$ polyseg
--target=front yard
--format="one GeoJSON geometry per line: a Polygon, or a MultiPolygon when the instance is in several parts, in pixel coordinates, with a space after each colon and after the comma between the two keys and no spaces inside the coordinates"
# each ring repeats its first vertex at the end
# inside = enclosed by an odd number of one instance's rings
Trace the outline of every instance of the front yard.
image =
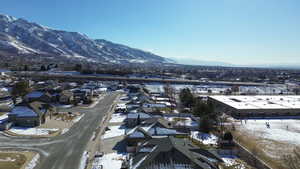
{"type": "Polygon", "coordinates": [[[84,115],[85,114],[75,113],[61,112],[57,114],[52,116],[51,118],[49,117],[46,118],[46,123],[43,124],[37,127],[22,127],[14,126],[10,128],[11,129],[5,131],[6,134],[13,136],[22,136],[43,137],[53,137],[62,134],[64,134],[69,131],[70,128],[76,123],[81,120],[84,115]]]}
{"type": "Polygon", "coordinates": [[[33,169],[37,162],[39,156],[37,153],[25,151],[0,151],[0,169],[33,169]]]}

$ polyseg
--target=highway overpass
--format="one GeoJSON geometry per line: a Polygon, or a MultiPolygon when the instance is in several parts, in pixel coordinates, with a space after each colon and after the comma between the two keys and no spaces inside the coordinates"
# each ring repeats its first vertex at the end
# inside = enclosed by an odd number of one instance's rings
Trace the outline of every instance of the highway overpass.
{"type": "Polygon", "coordinates": [[[173,79],[151,78],[133,78],[117,76],[110,76],[104,75],[106,76],[94,75],[75,75],[55,74],[39,72],[12,72],[12,76],[13,75],[17,77],[29,78],[35,80],[47,80],[52,79],[66,81],[116,81],[132,83],[156,83],[177,84],[181,84],[202,85],[214,85],[243,86],[267,86],[269,85],[265,83],[243,82],[239,82],[217,81],[203,81],[197,80],[177,79],[173,79]]]}

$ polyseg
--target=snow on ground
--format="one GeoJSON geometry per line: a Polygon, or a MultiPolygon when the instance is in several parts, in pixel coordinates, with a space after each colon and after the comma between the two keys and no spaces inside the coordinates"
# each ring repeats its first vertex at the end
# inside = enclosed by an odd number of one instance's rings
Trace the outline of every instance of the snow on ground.
{"type": "Polygon", "coordinates": [[[13,162],[17,160],[15,158],[7,157],[3,159],[2,157],[0,160],[0,162],[13,162]]]}
{"type": "Polygon", "coordinates": [[[175,125],[176,126],[184,126],[193,127],[197,127],[198,125],[198,123],[190,118],[191,117],[165,117],[165,119],[172,122],[176,122],[175,125]]]}
{"type": "Polygon", "coordinates": [[[85,151],[82,156],[81,159],[79,167],[79,169],[85,169],[87,164],[87,161],[89,156],[87,151],[85,151]]]}
{"type": "Polygon", "coordinates": [[[192,138],[197,140],[201,142],[206,145],[217,145],[218,138],[216,138],[218,137],[212,134],[203,133],[198,131],[193,131],[192,130],[191,135],[192,138]]]}
{"type": "Polygon", "coordinates": [[[103,166],[103,169],[120,169],[122,164],[122,162],[125,158],[125,156],[121,154],[113,153],[109,153],[111,154],[106,154],[100,159],[95,159],[92,169],[102,169],[101,166],[103,166]]]}
{"type": "Polygon", "coordinates": [[[240,122],[235,123],[239,125],[239,129],[246,132],[250,132],[249,133],[263,138],[272,140],[277,141],[289,143],[300,145],[300,120],[270,120],[263,119],[259,120],[250,120],[242,121],[242,125],[240,122]],[[269,124],[269,128],[268,129],[267,124],[269,124]]]}
{"type": "Polygon", "coordinates": [[[74,106],[75,105],[62,104],[54,104],[54,106],[61,108],[70,108],[74,106]]]}
{"type": "Polygon", "coordinates": [[[125,115],[121,113],[115,113],[111,115],[113,116],[112,117],[110,121],[108,122],[113,123],[118,123],[122,122],[126,119],[126,115],[125,115]]]}
{"type": "MultiPolygon", "coordinates": [[[[144,86],[151,92],[164,92],[164,87],[165,85],[161,83],[155,83],[151,84],[148,84],[144,86]]],[[[177,92],[185,88],[189,88],[192,89],[195,87],[192,85],[171,85],[171,87],[173,87],[177,92]]]]}
{"type": "Polygon", "coordinates": [[[111,130],[106,131],[104,135],[103,134],[103,139],[106,139],[119,136],[125,135],[125,127],[123,126],[109,126],[107,127],[111,130]]]}
{"type": "Polygon", "coordinates": [[[236,166],[233,168],[238,169],[246,169],[245,165],[237,161],[238,158],[235,156],[222,156],[222,160],[224,161],[225,165],[225,166],[229,167],[230,166],[236,166]]]}
{"type": "Polygon", "coordinates": [[[78,122],[83,118],[84,114],[81,115],[77,117],[78,118],[73,119],[73,123],[77,123],[78,122]]]}
{"type": "Polygon", "coordinates": [[[37,164],[40,157],[39,153],[38,155],[37,153],[27,165],[25,168],[26,169],[33,169],[37,164]]]}
{"type": "Polygon", "coordinates": [[[58,129],[39,128],[33,128],[17,127],[13,127],[7,131],[14,133],[18,135],[48,135],[51,133],[49,132],[54,132],[60,130],[58,129]]]}
{"type": "Polygon", "coordinates": [[[64,128],[61,133],[61,135],[62,135],[68,132],[69,130],[69,128],[64,128]]]}

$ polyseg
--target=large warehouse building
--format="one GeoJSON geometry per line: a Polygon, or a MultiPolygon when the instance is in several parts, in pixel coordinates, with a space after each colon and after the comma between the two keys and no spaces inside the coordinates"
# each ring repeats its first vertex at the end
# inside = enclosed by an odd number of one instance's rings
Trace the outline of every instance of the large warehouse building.
{"type": "Polygon", "coordinates": [[[281,95],[272,96],[274,95],[266,96],[267,95],[261,96],[262,95],[256,96],[221,96],[209,96],[208,101],[212,102],[215,106],[215,110],[219,112],[223,112],[237,118],[250,117],[262,117],[295,116],[300,116],[300,96],[292,95],[285,96],[281,95]]]}

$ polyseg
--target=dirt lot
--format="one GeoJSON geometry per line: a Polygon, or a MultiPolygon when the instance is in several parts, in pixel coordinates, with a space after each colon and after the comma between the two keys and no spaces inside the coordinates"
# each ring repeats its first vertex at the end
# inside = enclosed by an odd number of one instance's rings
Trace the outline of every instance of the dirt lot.
{"type": "Polygon", "coordinates": [[[74,113],[70,115],[66,112],[64,112],[53,116],[54,117],[47,117],[46,122],[46,123],[38,127],[43,128],[57,128],[61,129],[61,130],[65,128],[69,128],[74,124],[73,120],[81,115],[78,113],[74,113]]]}
{"type": "Polygon", "coordinates": [[[21,152],[5,151],[1,151],[0,154],[0,169],[24,169],[25,167],[30,161],[33,158],[36,153],[30,152],[21,152]]]}

